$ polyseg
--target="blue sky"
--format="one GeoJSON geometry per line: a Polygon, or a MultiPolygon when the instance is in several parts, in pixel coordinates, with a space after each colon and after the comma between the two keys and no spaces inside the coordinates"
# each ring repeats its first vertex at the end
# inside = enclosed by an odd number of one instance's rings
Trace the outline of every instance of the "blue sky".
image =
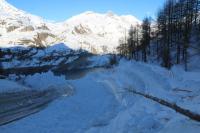
{"type": "Polygon", "coordinates": [[[93,11],[101,13],[104,13],[108,11],[112,11],[120,15],[126,14],[130,14],[135,16],[141,20],[146,16],[150,14],[151,16],[155,16],[156,15],[156,11],[160,8],[165,1],[166,0],[6,0],[10,3],[16,7],[20,9],[24,10],[28,12],[42,17],[46,19],[57,21],[61,21],[65,20],[70,17],[81,13],[87,11],[93,11]]]}

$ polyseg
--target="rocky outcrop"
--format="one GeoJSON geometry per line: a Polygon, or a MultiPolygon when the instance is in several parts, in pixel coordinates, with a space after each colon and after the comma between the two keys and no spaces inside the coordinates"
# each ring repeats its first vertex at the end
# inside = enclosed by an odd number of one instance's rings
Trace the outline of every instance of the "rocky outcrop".
{"type": "Polygon", "coordinates": [[[89,34],[93,32],[86,26],[84,26],[81,24],[75,27],[74,28],[74,32],[78,34],[89,34]]]}
{"type": "Polygon", "coordinates": [[[22,39],[17,43],[23,44],[27,44],[32,46],[36,45],[36,47],[45,47],[46,46],[46,42],[48,37],[55,38],[56,36],[50,33],[42,32],[41,33],[37,33],[34,37],[33,39],[22,39]]]}
{"type": "Polygon", "coordinates": [[[46,45],[44,43],[48,37],[54,38],[57,37],[53,34],[45,32],[40,32],[42,33],[37,33],[36,37],[34,37],[34,40],[35,44],[39,47],[43,47],[46,45]]]}
{"type": "Polygon", "coordinates": [[[44,30],[51,30],[45,25],[41,25],[43,26],[37,27],[37,29],[44,30]]]}
{"type": "Polygon", "coordinates": [[[6,28],[7,32],[11,32],[19,28],[20,27],[14,26],[10,26],[6,28]]]}
{"type": "Polygon", "coordinates": [[[20,30],[22,32],[27,32],[34,31],[35,30],[33,26],[29,25],[30,26],[27,26],[20,30]]]}
{"type": "Polygon", "coordinates": [[[6,25],[8,23],[4,20],[0,20],[0,25],[6,25]]]}
{"type": "Polygon", "coordinates": [[[23,39],[21,40],[17,43],[24,44],[31,44],[29,45],[36,43],[32,40],[28,39],[23,39]]]}

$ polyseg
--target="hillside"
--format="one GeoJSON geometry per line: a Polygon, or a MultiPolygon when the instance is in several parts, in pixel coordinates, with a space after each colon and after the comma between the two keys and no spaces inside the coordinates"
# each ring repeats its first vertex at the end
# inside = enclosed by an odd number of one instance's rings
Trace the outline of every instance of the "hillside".
{"type": "Polygon", "coordinates": [[[28,46],[45,47],[60,43],[65,43],[69,47],[73,49],[83,49],[93,53],[106,53],[113,52],[118,45],[119,38],[123,37],[125,33],[129,29],[131,25],[136,25],[142,23],[133,16],[129,15],[123,16],[119,16],[110,12],[105,14],[101,14],[93,12],[86,12],[79,15],[73,17],[63,22],[56,23],[52,23],[39,17],[18,9],[9,4],[6,0],[0,0],[0,37],[1,47],[7,47],[19,45],[28,46]]]}

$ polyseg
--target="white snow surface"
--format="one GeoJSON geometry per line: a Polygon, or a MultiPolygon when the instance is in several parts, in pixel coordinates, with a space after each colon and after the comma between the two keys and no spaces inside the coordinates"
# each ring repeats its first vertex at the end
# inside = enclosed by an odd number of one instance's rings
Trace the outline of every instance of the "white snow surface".
{"type": "Polygon", "coordinates": [[[0,79],[0,93],[9,92],[16,92],[31,89],[27,87],[24,87],[24,86],[12,81],[7,80],[3,79],[0,79]]]}
{"type": "Polygon", "coordinates": [[[97,13],[90,11],[89,11],[73,17],[63,23],[64,27],[68,27],[62,32],[65,34],[61,34],[60,38],[64,38],[64,42],[68,43],[66,44],[71,44],[70,47],[74,48],[74,44],[76,47],[84,49],[89,51],[93,53],[107,53],[111,52],[111,53],[115,52],[116,48],[119,44],[119,39],[124,38],[125,35],[128,34],[128,31],[131,25],[134,26],[141,24],[141,22],[133,16],[129,15],[125,15],[119,16],[115,14],[110,12],[103,14],[97,13]]]}
{"type": "Polygon", "coordinates": [[[61,86],[60,84],[69,84],[75,91],[73,96],[69,97],[63,97],[53,102],[45,109],[43,111],[7,125],[0,127],[0,133],[13,133],[13,131],[17,131],[19,133],[42,133],[46,132],[51,133],[126,133],[180,133],[198,133],[200,129],[200,124],[185,117],[168,108],[146,99],[140,96],[129,93],[125,88],[134,89],[141,92],[153,95],[177,104],[184,108],[189,109],[194,112],[199,113],[200,111],[200,73],[196,72],[186,72],[175,66],[171,71],[165,69],[158,66],[135,62],[121,61],[118,66],[111,69],[97,70],[90,73],[86,76],[79,79],[69,80],[65,80],[64,77],[60,77],[55,76],[50,72],[42,74],[36,74],[25,78],[24,82],[27,86],[28,84],[33,88],[38,88],[46,87],[46,84],[61,86]]]}

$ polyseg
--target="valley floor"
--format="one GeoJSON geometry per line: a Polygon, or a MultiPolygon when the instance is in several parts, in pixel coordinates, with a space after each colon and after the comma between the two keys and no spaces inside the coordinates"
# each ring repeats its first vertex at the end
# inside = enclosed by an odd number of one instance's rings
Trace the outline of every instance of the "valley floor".
{"type": "MultiPolygon", "coordinates": [[[[197,113],[200,112],[200,72],[186,72],[180,68],[175,67],[170,71],[167,70],[158,66],[135,62],[121,61],[118,66],[108,69],[98,69],[87,74],[86,76],[75,79],[66,80],[65,76],[54,76],[52,72],[23,77],[20,82],[29,87],[35,89],[39,88],[43,90],[50,88],[56,88],[58,91],[63,92],[63,88],[73,90],[70,95],[63,93],[60,98],[50,103],[48,107],[38,113],[6,125],[0,127],[0,133],[12,133],[17,131],[19,133],[98,133],[162,133],[198,133],[200,129],[200,123],[194,121],[166,107],[137,95],[132,94],[126,90],[128,89],[132,89],[161,98],[197,113]]],[[[0,86],[6,88],[6,84],[11,86],[11,81],[1,80],[0,86]],[[4,82],[10,82],[9,84],[4,82]]],[[[14,88],[8,91],[21,91],[22,86],[18,85],[14,88]]],[[[5,93],[6,89],[0,91],[5,93]]]]}

